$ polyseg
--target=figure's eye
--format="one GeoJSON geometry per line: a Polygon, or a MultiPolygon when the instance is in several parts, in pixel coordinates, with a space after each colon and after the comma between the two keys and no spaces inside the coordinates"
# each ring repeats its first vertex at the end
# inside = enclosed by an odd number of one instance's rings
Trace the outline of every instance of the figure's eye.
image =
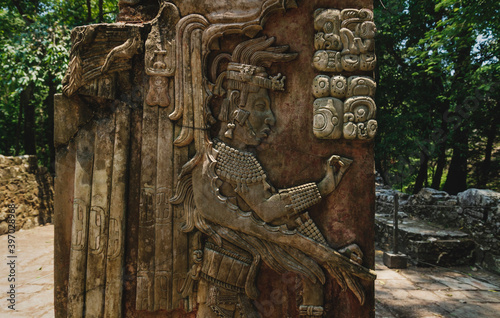
{"type": "Polygon", "coordinates": [[[261,111],[265,111],[266,109],[266,104],[261,102],[259,104],[258,102],[255,106],[256,110],[261,111]]]}

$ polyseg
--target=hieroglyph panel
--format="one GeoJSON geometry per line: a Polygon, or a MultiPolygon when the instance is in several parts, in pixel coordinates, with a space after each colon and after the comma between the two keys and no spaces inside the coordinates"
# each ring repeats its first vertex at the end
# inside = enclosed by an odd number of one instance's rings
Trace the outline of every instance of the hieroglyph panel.
{"type": "Polygon", "coordinates": [[[317,9],[315,13],[314,27],[316,31],[314,45],[316,52],[313,59],[313,64],[317,70],[327,72],[340,72],[344,71],[351,72],[359,70],[364,71],[372,71],[375,69],[376,59],[374,52],[374,39],[376,32],[376,27],[373,21],[373,12],[366,9],[345,9],[341,11],[334,9],[317,9]]]}
{"type": "Polygon", "coordinates": [[[373,12],[366,9],[345,9],[341,11],[334,9],[317,9],[314,14],[314,27],[316,31],[314,42],[315,52],[312,63],[317,71],[333,74],[329,75],[320,74],[313,79],[312,91],[315,98],[314,107],[313,131],[315,136],[320,139],[370,139],[374,137],[377,129],[377,123],[375,119],[376,107],[374,100],[376,85],[375,81],[370,76],[351,76],[347,78],[341,74],[350,73],[366,73],[374,70],[376,63],[376,57],[374,53],[374,39],[376,31],[376,27],[373,21],[373,12]]]}

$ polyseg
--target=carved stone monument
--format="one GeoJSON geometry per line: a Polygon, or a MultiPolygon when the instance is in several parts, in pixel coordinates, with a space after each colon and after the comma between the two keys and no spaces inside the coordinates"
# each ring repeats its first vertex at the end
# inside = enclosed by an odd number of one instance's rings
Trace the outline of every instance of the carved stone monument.
{"type": "Polygon", "coordinates": [[[55,295],[56,317],[275,317],[374,317],[374,181],[373,138],[377,129],[373,73],[375,66],[374,43],[375,31],[371,1],[299,1],[289,0],[185,1],[119,0],[119,22],[80,27],[73,30],[70,63],[63,84],[63,94],[56,96],[56,193],[54,222],[56,228],[55,295]]]}

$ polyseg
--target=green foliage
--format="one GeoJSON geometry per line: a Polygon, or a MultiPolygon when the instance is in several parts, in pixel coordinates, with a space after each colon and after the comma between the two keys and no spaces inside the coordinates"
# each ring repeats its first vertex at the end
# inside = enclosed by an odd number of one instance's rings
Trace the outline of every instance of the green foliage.
{"type": "MultiPolygon", "coordinates": [[[[429,185],[438,165],[440,155],[444,156],[446,165],[441,167],[445,172],[453,153],[468,159],[469,171],[465,171],[464,176],[469,175],[468,185],[483,186],[478,181],[487,151],[488,138],[498,138],[498,120],[492,120],[493,114],[499,113],[498,104],[500,91],[499,64],[499,37],[500,23],[497,19],[500,9],[495,0],[468,1],[454,0],[384,0],[375,2],[375,17],[379,31],[377,41],[377,54],[379,67],[377,101],[378,108],[379,132],[376,148],[377,169],[381,171],[386,180],[396,187],[410,191],[429,185]],[[417,182],[418,171],[427,172],[427,177],[417,182]],[[421,165],[424,156],[429,158],[428,164],[421,165]]],[[[438,187],[442,182],[438,175],[435,180],[438,187]]],[[[456,174],[456,170],[450,169],[449,178],[456,174]]],[[[487,179],[494,183],[494,177],[487,179]]],[[[494,159],[491,168],[495,165],[494,159]]]]}
{"type": "MultiPolygon", "coordinates": [[[[26,124],[35,126],[36,153],[41,163],[51,168],[54,156],[52,146],[53,117],[52,94],[61,91],[61,82],[68,64],[70,41],[70,32],[75,26],[99,22],[98,0],[92,0],[90,20],[88,18],[87,0],[0,0],[0,67],[2,74],[0,81],[0,126],[3,132],[0,136],[0,153],[7,155],[19,155],[24,154],[26,150],[23,142],[26,132],[23,128],[25,123],[25,108],[30,107],[35,109],[35,121],[26,124]],[[22,93],[30,95],[28,105],[22,105],[21,98],[22,93]]],[[[114,22],[117,12],[116,2],[108,0],[103,2],[103,11],[102,22],[114,22]]]]}

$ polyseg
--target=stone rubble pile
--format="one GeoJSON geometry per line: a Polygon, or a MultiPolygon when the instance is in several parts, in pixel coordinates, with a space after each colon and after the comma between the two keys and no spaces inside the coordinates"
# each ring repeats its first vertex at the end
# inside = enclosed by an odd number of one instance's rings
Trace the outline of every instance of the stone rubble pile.
{"type": "Polygon", "coordinates": [[[474,241],[476,245],[474,256],[476,264],[500,273],[500,193],[491,190],[475,189],[469,189],[456,195],[450,195],[446,192],[428,188],[422,189],[418,194],[408,195],[377,184],[376,195],[376,214],[393,214],[394,202],[394,194],[399,193],[399,211],[406,213],[410,217],[416,218],[449,228],[456,228],[468,234],[474,241]]]}
{"type": "Polygon", "coordinates": [[[36,156],[21,156],[13,157],[0,155],[0,235],[7,233],[9,228],[7,221],[11,210],[8,205],[15,204],[16,224],[16,231],[23,229],[29,229],[39,225],[44,225],[52,222],[53,210],[53,178],[45,167],[38,167],[36,156]]]}

